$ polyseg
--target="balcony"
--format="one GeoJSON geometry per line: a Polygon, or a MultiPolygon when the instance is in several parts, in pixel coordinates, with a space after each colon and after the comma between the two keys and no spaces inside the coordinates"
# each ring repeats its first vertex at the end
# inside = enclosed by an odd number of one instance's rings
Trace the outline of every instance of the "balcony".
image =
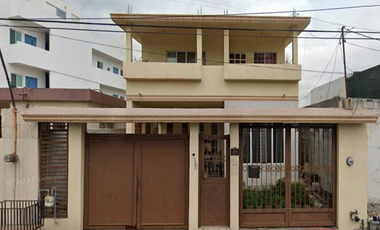
{"type": "Polygon", "coordinates": [[[224,64],[224,79],[227,81],[301,81],[301,65],[274,64],[224,64]]]}
{"type": "Polygon", "coordinates": [[[202,73],[202,67],[200,64],[192,63],[177,63],[155,62],[124,62],[124,68],[125,78],[128,80],[183,80],[200,81],[202,73]]]}

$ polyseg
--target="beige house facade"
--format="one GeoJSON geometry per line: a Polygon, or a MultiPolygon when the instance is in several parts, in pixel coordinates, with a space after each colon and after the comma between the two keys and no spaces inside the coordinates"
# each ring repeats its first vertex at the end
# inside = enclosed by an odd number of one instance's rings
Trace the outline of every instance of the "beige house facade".
{"type": "Polygon", "coordinates": [[[46,218],[44,229],[149,229],[232,229],[267,227],[335,227],[346,230],[359,228],[361,224],[350,219],[350,211],[358,210],[360,219],[366,219],[367,138],[366,123],[376,122],[378,117],[365,110],[298,108],[298,84],[301,79],[302,68],[298,63],[298,36],[310,22],[309,17],[284,17],[181,15],[111,14],[112,18],[126,33],[127,60],[124,64],[124,76],[127,82],[126,108],[66,108],[39,106],[24,112],[22,116],[26,123],[68,124],[68,187],[67,214],[55,222],[46,218]],[[90,123],[105,123],[126,124],[126,134],[96,134],[87,132],[90,123]],[[132,38],[141,43],[142,61],[133,61],[132,38]],[[292,51],[288,59],[285,51],[289,44],[292,51]],[[350,166],[346,163],[347,158],[354,159],[354,164],[350,166]]]}

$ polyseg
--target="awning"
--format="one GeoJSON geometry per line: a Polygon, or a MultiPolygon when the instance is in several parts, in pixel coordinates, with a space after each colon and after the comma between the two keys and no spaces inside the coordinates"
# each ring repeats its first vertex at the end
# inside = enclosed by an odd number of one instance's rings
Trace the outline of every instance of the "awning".
{"type": "Polygon", "coordinates": [[[300,108],[278,109],[171,109],[149,108],[134,108],[130,109],[124,108],[88,108],[46,107],[35,107],[22,114],[25,121],[30,122],[52,122],[75,123],[98,123],[102,122],[113,123],[145,123],[149,122],[156,123],[164,122],[183,123],[209,123],[213,122],[218,123],[373,123],[377,122],[378,117],[369,111],[364,109],[349,110],[337,108],[300,108]]]}

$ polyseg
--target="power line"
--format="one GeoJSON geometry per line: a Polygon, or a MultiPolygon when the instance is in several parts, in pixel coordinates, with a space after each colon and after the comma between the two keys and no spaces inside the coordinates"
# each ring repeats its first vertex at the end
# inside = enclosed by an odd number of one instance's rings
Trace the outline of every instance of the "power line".
{"type": "MultiPolygon", "coordinates": [[[[240,31],[263,32],[299,32],[326,33],[336,33],[336,30],[317,30],[295,29],[287,29],[265,28],[232,28],[218,27],[196,26],[189,26],[167,25],[162,25],[142,24],[138,25],[134,24],[125,24],[103,23],[88,22],[66,21],[61,21],[40,19],[18,18],[0,18],[0,21],[11,21],[32,22],[47,23],[70,24],[78,25],[101,26],[109,26],[116,27],[127,26],[135,28],[135,27],[142,28],[155,28],[178,29],[194,29],[217,30],[221,30],[223,31],[227,29],[231,31],[240,31]]],[[[348,31],[354,33],[361,33],[380,34],[380,32],[370,31],[348,31]]]]}
{"type": "Polygon", "coordinates": [[[354,26],[350,25],[346,25],[341,23],[331,22],[324,20],[316,18],[313,15],[312,20],[315,20],[329,24],[343,26],[348,26],[348,27],[360,29],[365,30],[376,32],[380,32],[380,30],[376,30],[367,28],[354,26]]]}
{"type": "MultiPolygon", "coordinates": [[[[76,31],[92,32],[111,33],[122,33],[141,34],[145,34],[168,35],[185,35],[192,36],[201,35],[201,34],[193,33],[163,32],[141,31],[136,32],[136,31],[109,30],[95,29],[74,28],[66,27],[55,27],[33,26],[17,26],[5,24],[2,24],[1,27],[25,28],[39,29],[46,30],[53,30],[76,31]]],[[[330,40],[338,40],[341,38],[337,38],[336,35],[331,37],[319,37],[313,36],[315,37],[295,36],[284,36],[262,35],[257,35],[235,34],[230,34],[229,37],[245,37],[268,38],[272,38],[283,39],[290,38],[307,39],[330,40]]],[[[377,38],[350,37],[352,38],[346,38],[346,40],[376,40],[377,38]]],[[[216,37],[221,36],[223,37],[227,35],[222,34],[206,33],[202,33],[202,37],[203,36],[209,36],[216,37]]]]}
{"type": "MultiPolygon", "coordinates": [[[[296,10],[297,13],[308,12],[328,11],[341,10],[354,9],[367,8],[380,7],[380,4],[374,4],[370,5],[364,5],[346,6],[327,8],[306,9],[296,10]]],[[[285,10],[281,11],[277,11],[257,12],[249,12],[243,13],[229,14],[230,16],[249,15],[256,15],[277,14],[283,14],[292,13],[295,11],[293,10],[285,10]]],[[[187,15],[156,15],[152,16],[140,15],[142,16],[138,18],[136,16],[135,19],[147,19],[162,18],[179,16],[182,17],[187,15]]],[[[91,17],[89,18],[80,18],[79,19],[86,20],[96,20],[113,19],[109,17],[91,17]]],[[[206,15],[210,17],[214,16],[216,17],[221,15],[216,14],[212,15],[206,15]]],[[[58,19],[56,18],[44,18],[47,19],[58,19]]],[[[68,19],[77,19],[79,18],[67,18],[68,19]]],[[[131,17],[126,15],[125,18],[131,17]]],[[[36,19],[42,19],[40,18],[33,18],[36,19]]],[[[189,15],[192,16],[194,15],[189,15]]]]}
{"type": "MultiPolygon", "coordinates": [[[[332,55],[325,68],[321,75],[314,86],[307,95],[298,101],[299,102],[303,101],[305,99],[311,94],[312,90],[314,90],[317,86],[320,81],[326,72],[327,73],[328,73],[327,70],[328,67],[333,58],[335,53],[336,53],[340,43],[339,41],[335,49],[332,54],[332,55]]],[[[344,73],[339,73],[342,74],[344,73]]]]}
{"type": "MultiPolygon", "coordinates": [[[[53,36],[58,37],[65,39],[81,42],[85,43],[98,45],[103,46],[120,49],[134,51],[134,52],[138,52],[150,54],[162,56],[167,56],[167,54],[148,51],[139,50],[133,49],[128,49],[124,47],[115,46],[96,42],[90,42],[90,41],[73,38],[68,37],[59,35],[51,34],[49,35],[53,36]]],[[[243,67],[263,68],[272,69],[277,69],[290,71],[301,72],[321,73],[342,74],[341,72],[330,72],[326,71],[326,69],[323,71],[316,70],[302,69],[300,70],[296,69],[292,69],[277,67],[259,65],[255,64],[250,64],[252,65],[247,65],[243,67]]],[[[231,64],[227,62],[213,60],[209,59],[206,59],[206,61],[215,63],[224,64],[231,64]]]]}
{"type": "Polygon", "coordinates": [[[376,49],[368,47],[355,44],[347,42],[346,41],[347,44],[358,47],[363,48],[369,50],[380,52],[380,50],[378,49],[376,49]]]}

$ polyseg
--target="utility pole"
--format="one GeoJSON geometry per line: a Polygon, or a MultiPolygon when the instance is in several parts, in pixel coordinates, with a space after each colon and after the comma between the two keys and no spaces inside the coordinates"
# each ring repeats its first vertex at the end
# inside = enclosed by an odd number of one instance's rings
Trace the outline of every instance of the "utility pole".
{"type": "Polygon", "coordinates": [[[345,26],[342,26],[341,30],[342,36],[341,34],[342,39],[343,53],[344,70],[345,85],[345,89],[346,99],[348,98],[347,85],[347,79],[346,66],[346,62],[345,47],[345,43],[344,32],[345,26]]]}

